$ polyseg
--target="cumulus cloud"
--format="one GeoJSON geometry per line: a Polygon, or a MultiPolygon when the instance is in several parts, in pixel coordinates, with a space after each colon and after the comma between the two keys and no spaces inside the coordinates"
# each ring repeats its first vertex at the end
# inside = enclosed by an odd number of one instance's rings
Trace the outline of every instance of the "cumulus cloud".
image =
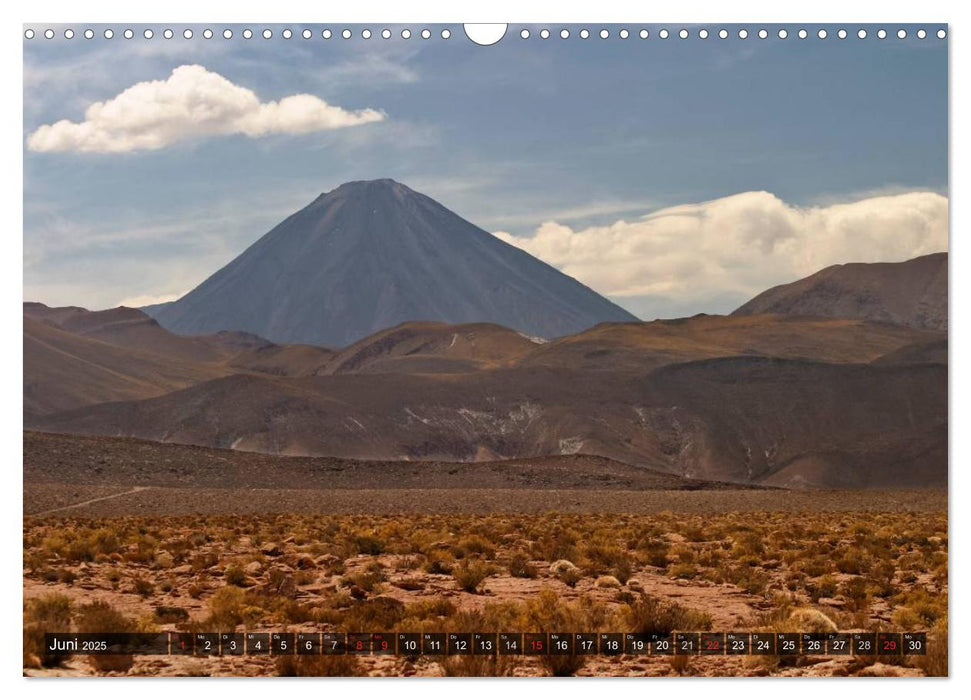
{"type": "Polygon", "coordinates": [[[380,121],[386,117],[382,112],[372,109],[349,111],[309,94],[295,94],[276,101],[262,102],[252,90],[235,84],[224,77],[199,65],[184,65],[177,68],[164,80],[139,82],[107,101],[93,103],[86,109],[84,121],[78,122],[64,120],[41,126],[28,136],[27,145],[30,150],[42,152],[124,152],[159,149],[184,140],[212,136],[240,134],[253,138],[276,134],[299,134],[336,129],[380,121]]]}
{"type": "Polygon", "coordinates": [[[772,286],[803,277],[835,263],[897,261],[947,249],[948,199],[940,194],[920,192],[874,197],[849,203],[807,207],[793,207],[769,192],[747,192],[715,200],[661,209],[639,219],[577,230],[553,221],[543,223],[532,237],[517,237],[501,231],[494,235],[553,265],[604,294],[620,299],[642,297],[663,301],[653,307],[683,308],[697,302],[697,311],[707,311],[703,304],[714,298],[744,300],[772,286]]]}

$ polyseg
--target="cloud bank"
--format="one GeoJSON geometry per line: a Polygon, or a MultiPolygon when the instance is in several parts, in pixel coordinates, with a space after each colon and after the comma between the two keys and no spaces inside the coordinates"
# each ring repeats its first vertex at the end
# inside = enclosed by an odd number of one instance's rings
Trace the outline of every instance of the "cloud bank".
{"type": "Polygon", "coordinates": [[[804,277],[832,264],[851,262],[901,261],[924,254],[947,250],[948,198],[935,193],[920,192],[874,197],[850,203],[809,207],[793,207],[769,192],[747,192],[715,200],[661,209],[639,219],[577,230],[552,221],[543,223],[532,237],[517,237],[501,231],[494,235],[549,263],[601,293],[618,299],[644,297],[658,301],[651,306],[687,308],[695,304],[699,313],[711,299],[747,299],[772,286],[804,277]]]}
{"type": "Polygon", "coordinates": [[[84,121],[78,123],[67,120],[41,126],[28,136],[27,145],[31,151],[54,152],[120,153],[141,150],[157,150],[184,140],[214,136],[240,134],[253,138],[276,134],[299,134],[343,128],[384,120],[385,114],[373,109],[349,111],[308,94],[291,95],[278,101],[261,102],[256,94],[199,65],[184,65],[176,68],[166,80],[139,82],[107,101],[93,103],[86,109],[84,121]]]}

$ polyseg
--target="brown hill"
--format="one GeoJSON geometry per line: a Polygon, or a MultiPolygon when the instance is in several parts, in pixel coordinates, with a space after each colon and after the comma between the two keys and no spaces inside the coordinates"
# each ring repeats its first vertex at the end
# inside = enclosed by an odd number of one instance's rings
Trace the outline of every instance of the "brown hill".
{"type": "Polygon", "coordinates": [[[538,347],[521,362],[522,366],[568,367],[576,370],[621,369],[640,371],[680,362],[743,355],[787,358],[837,363],[866,363],[911,343],[938,342],[943,336],[937,331],[921,331],[884,324],[853,320],[792,317],[772,315],[748,316],[721,316],[699,315],[690,318],[639,323],[617,323],[601,324],[585,332],[559,339],[538,347]]]}
{"type": "Polygon", "coordinates": [[[26,415],[39,415],[112,401],[154,397],[207,380],[242,372],[289,376],[311,375],[323,370],[335,353],[329,350],[312,346],[279,346],[253,335],[229,332],[197,337],[178,336],[166,330],[140,310],[123,307],[93,312],[79,307],[51,308],[39,303],[24,303],[24,406],[26,415]]]}
{"type": "Polygon", "coordinates": [[[516,332],[498,325],[485,323],[451,325],[437,322],[410,322],[372,335],[337,353],[329,364],[326,374],[359,373],[457,372],[492,368],[515,363],[537,347],[538,343],[516,332]]]}
{"type": "Polygon", "coordinates": [[[735,311],[734,315],[764,314],[768,313],[863,319],[938,330],[947,330],[948,256],[946,252],[923,256],[899,263],[853,263],[828,267],[806,278],[770,289],[758,295],[735,311]]]}
{"type": "Polygon", "coordinates": [[[58,432],[132,436],[155,440],[297,455],[324,454],[348,458],[468,461],[578,453],[595,454],[692,478],[757,483],[809,456],[837,474],[864,458],[873,461],[867,474],[839,479],[870,487],[894,486],[902,474],[910,484],[939,484],[946,479],[946,459],[926,460],[927,451],[907,457],[899,448],[921,441],[945,455],[947,410],[945,365],[839,365],[767,358],[735,357],[667,366],[644,375],[621,372],[576,372],[544,368],[499,370],[451,375],[342,375],[296,379],[237,376],[215,380],[153,399],[100,405],[36,421],[36,428],[58,432]]]}
{"type": "Polygon", "coordinates": [[[62,330],[46,322],[25,317],[23,321],[24,363],[24,416],[45,414],[110,401],[128,400],[157,396],[220,376],[221,372],[214,368],[199,364],[181,362],[162,355],[116,345],[62,330]]]}
{"type": "Polygon", "coordinates": [[[268,453],[376,460],[426,460],[471,462],[586,453],[692,478],[802,485],[852,485],[864,487],[937,485],[946,481],[947,370],[946,333],[868,321],[774,316],[712,317],[630,324],[607,324],[544,345],[492,324],[409,323],[381,332],[338,352],[313,346],[281,346],[243,332],[193,338],[174,336],[131,309],[94,312],[25,307],[25,327],[25,426],[54,432],[113,435],[268,453]]]}

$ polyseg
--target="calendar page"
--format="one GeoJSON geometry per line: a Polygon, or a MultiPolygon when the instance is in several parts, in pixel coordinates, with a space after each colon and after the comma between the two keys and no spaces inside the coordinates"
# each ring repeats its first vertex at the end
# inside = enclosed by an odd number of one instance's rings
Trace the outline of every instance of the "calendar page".
{"type": "Polygon", "coordinates": [[[24,24],[23,28],[23,672],[25,676],[712,677],[948,676],[948,24],[326,24],[24,24]]]}

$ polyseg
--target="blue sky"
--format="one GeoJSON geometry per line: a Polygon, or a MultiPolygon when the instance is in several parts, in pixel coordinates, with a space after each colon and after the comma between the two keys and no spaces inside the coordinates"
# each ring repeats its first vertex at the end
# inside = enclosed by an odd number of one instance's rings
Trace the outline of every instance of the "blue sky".
{"type": "Polygon", "coordinates": [[[551,262],[645,318],[730,310],[754,291],[849,259],[900,259],[947,248],[947,42],[933,36],[876,39],[873,26],[868,39],[818,39],[813,24],[808,39],[789,38],[749,39],[659,39],[653,26],[648,39],[591,38],[539,39],[539,26],[523,41],[515,25],[495,47],[476,47],[454,26],[451,38],[409,39],[378,37],[330,38],[296,36],[242,39],[237,25],[232,38],[181,38],[182,25],[173,37],[125,39],[117,26],[114,39],[74,37],[24,40],[24,298],[96,308],[169,297],[189,290],[290,213],[345,181],[389,176],[427,194],[483,228],[551,262]],[[29,149],[26,144],[36,129],[65,119],[82,123],[87,108],[144,81],[164,81],[183,65],[198,65],[269,102],[308,93],[349,114],[371,109],[381,120],[302,133],[196,134],[156,148],[113,152],[29,149]]]}

